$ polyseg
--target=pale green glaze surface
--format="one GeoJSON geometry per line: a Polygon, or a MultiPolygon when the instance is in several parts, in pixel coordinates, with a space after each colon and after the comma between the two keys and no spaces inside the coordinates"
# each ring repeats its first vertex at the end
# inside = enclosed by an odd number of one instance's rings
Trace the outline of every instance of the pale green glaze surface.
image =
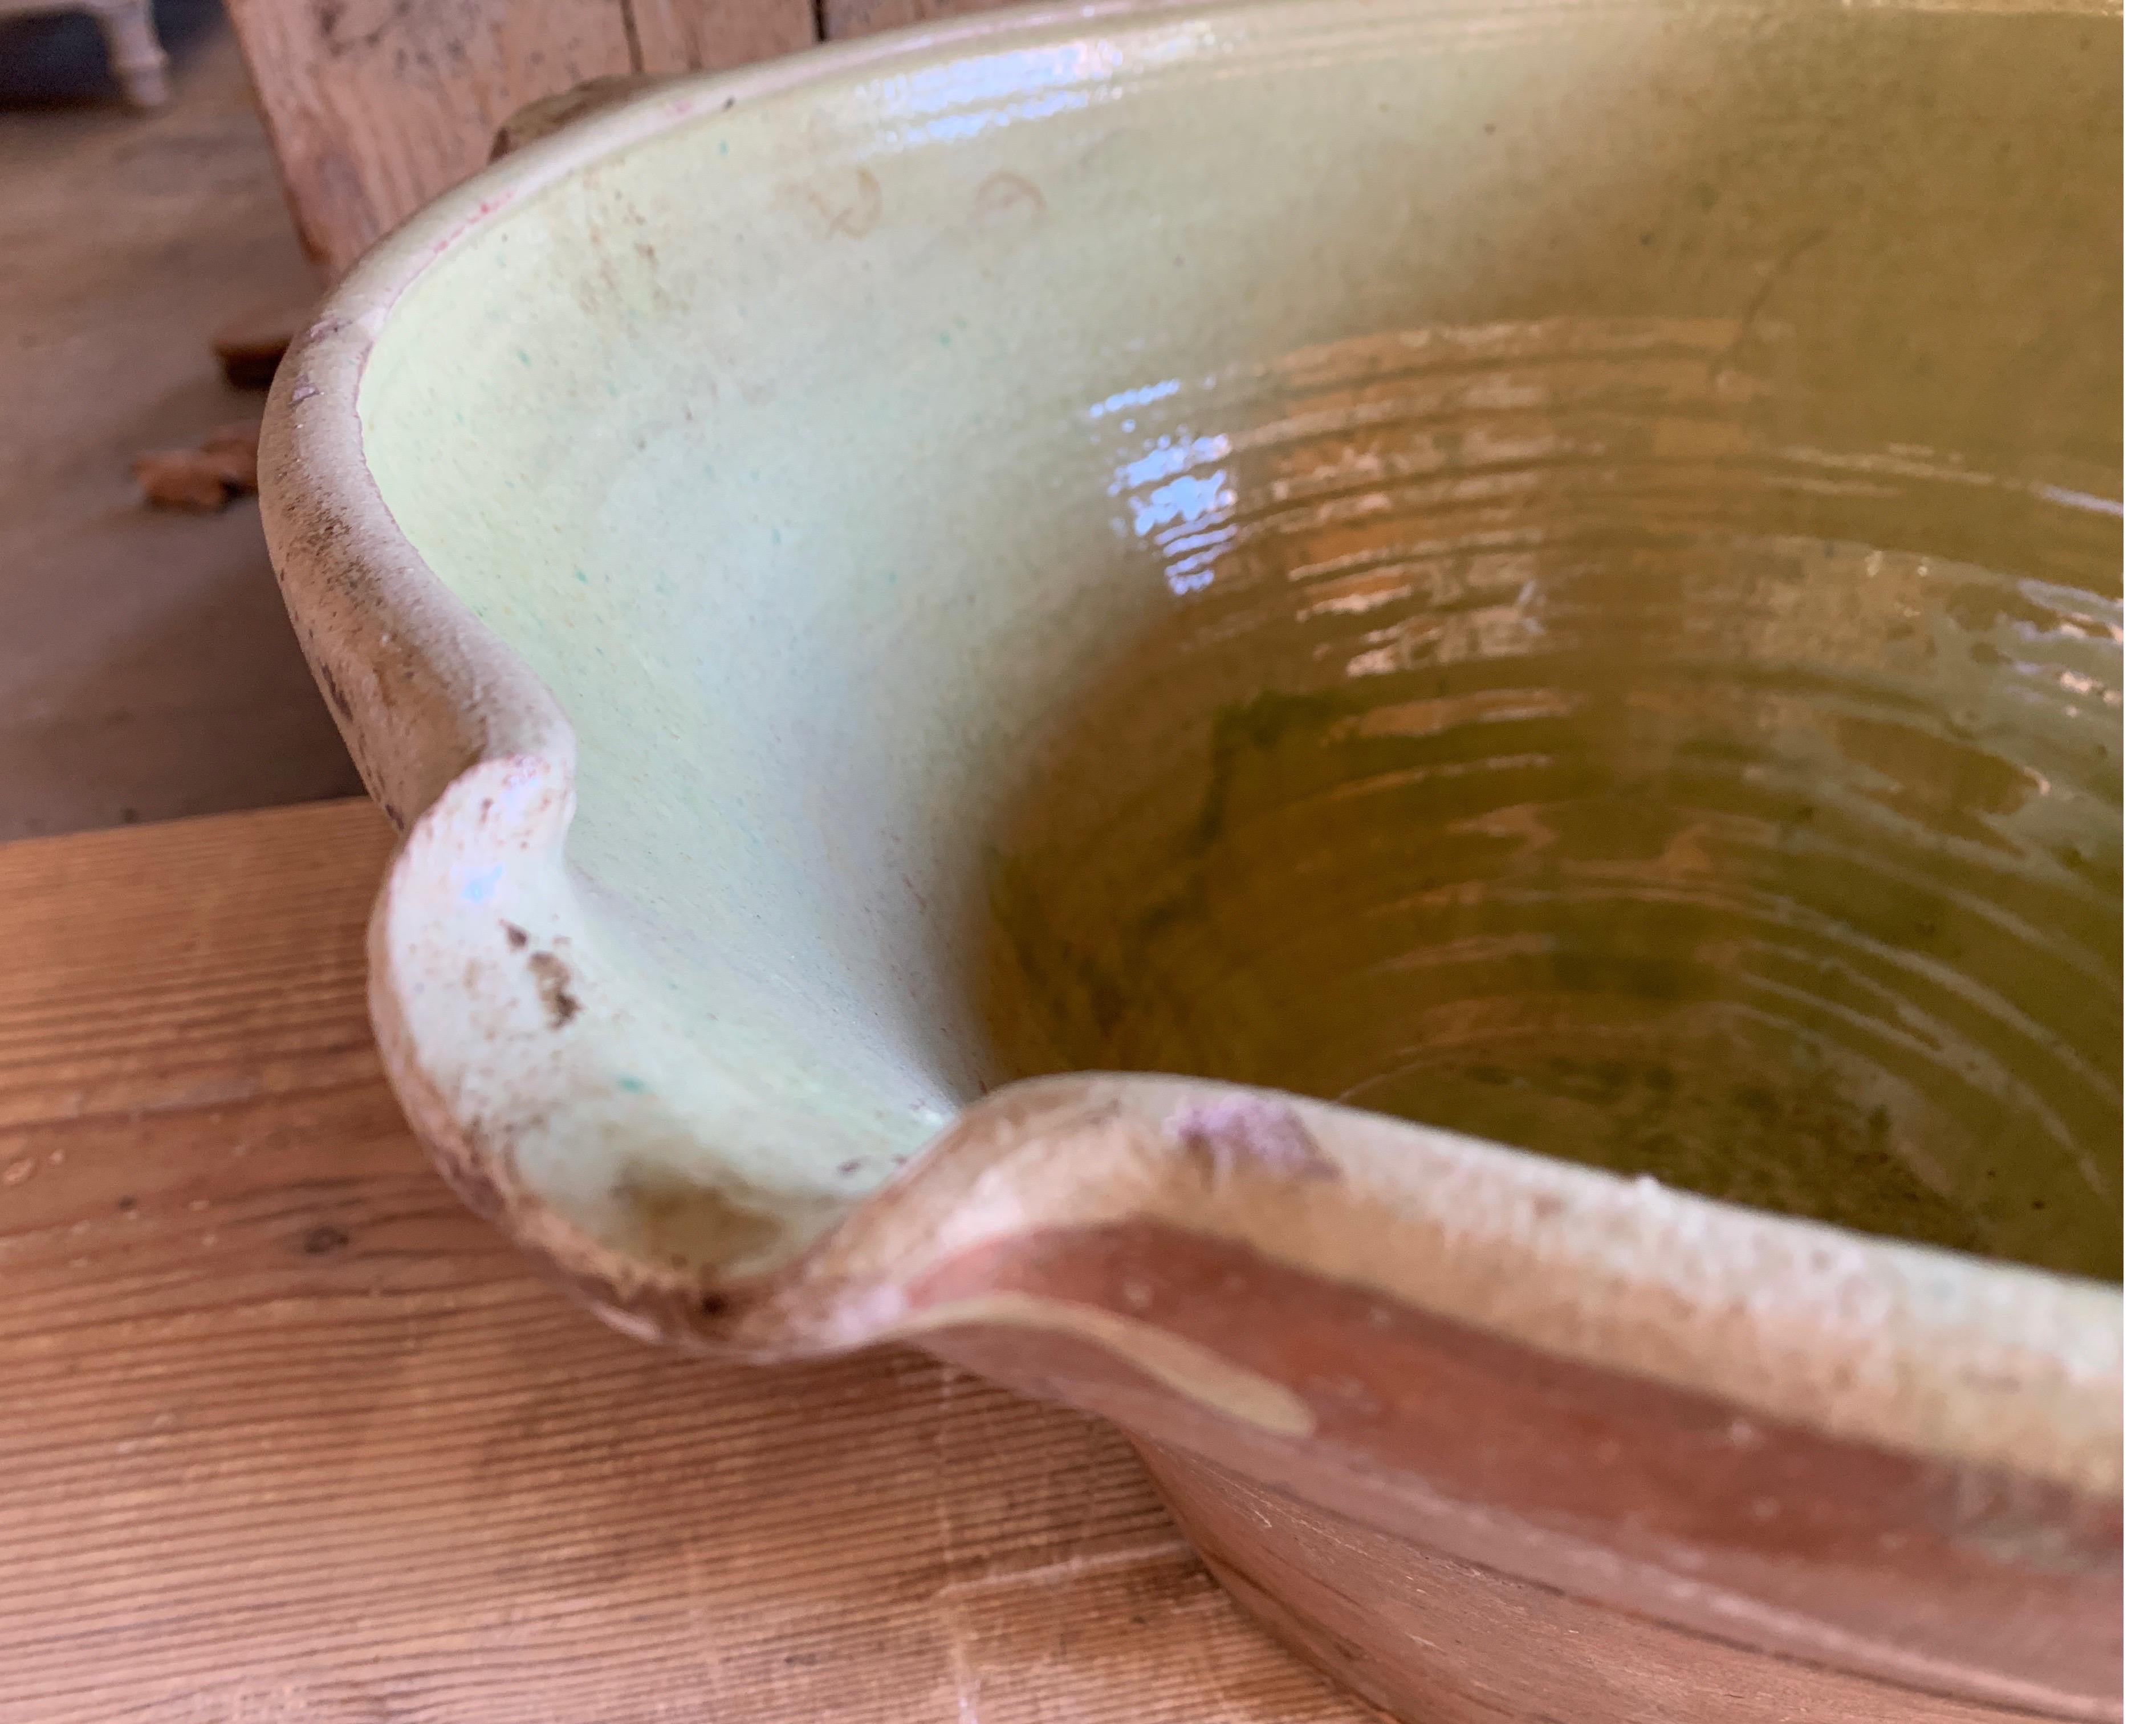
{"type": "Polygon", "coordinates": [[[693,118],[542,185],[430,263],[377,331],[360,400],[367,463],[398,525],[432,569],[552,690],[578,736],[573,904],[501,911],[576,928],[590,1012],[583,1111],[522,1148],[530,1177],[605,1232],[621,1193],[724,1189],[811,1231],[995,1084],[1052,1069],[1161,1070],[1292,1088],[1821,1219],[2103,1276],[2118,1273],[2120,1142],[2118,27],[2105,18],[1783,7],[1466,9],[1379,4],[1231,9],[896,64],[693,118]],[[589,1150],[595,1121],[639,1145],[629,1175],[589,1150]]]}

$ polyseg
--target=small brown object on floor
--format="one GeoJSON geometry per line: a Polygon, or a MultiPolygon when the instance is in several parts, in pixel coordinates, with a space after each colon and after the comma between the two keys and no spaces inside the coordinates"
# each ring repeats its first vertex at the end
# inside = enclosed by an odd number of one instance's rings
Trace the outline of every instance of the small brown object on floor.
{"type": "Polygon", "coordinates": [[[259,421],[232,422],[209,433],[196,449],[154,452],[137,458],[132,469],[147,501],[153,506],[209,513],[222,509],[234,495],[253,494],[257,488],[257,454],[259,421]]]}
{"type": "Polygon", "coordinates": [[[198,449],[153,452],[136,458],[132,469],[146,500],[154,507],[213,513],[223,508],[233,495],[223,475],[223,465],[220,459],[198,449]]]}
{"type": "Polygon", "coordinates": [[[257,310],[226,323],[212,336],[211,346],[223,368],[227,381],[236,387],[266,391],[288,346],[311,313],[308,306],[282,305],[257,310]]]}
{"type": "Polygon", "coordinates": [[[225,483],[241,493],[252,494],[257,490],[257,463],[260,423],[259,419],[231,422],[207,434],[200,446],[202,453],[213,463],[225,483]]]}

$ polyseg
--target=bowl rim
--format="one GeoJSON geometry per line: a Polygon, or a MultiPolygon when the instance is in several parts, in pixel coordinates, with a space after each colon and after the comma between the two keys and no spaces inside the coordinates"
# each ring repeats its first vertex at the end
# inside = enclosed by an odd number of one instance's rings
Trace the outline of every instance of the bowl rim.
{"type": "MultiPolygon", "coordinates": [[[[537,674],[459,602],[398,528],[368,469],[358,410],[367,360],[406,292],[448,254],[574,171],[747,103],[983,49],[1012,49],[1075,31],[1176,29],[1237,19],[1240,29],[1279,30],[1323,1],[1149,5],[1143,0],[1081,0],[991,12],[821,47],[725,73],[690,74],[522,147],[438,198],[373,248],[327,297],[279,371],[264,416],[261,508],[281,587],[311,666],[373,797],[406,839],[378,898],[370,932],[370,1006],[388,1075],[418,1133],[457,1188],[603,1313],[640,1332],[767,1357],[804,1355],[921,1331],[937,1320],[892,1305],[888,1285],[901,1269],[979,1234],[968,1210],[1039,1122],[1107,1107],[1123,1121],[1134,1171],[1111,1212],[1238,1238],[1286,1262],[1311,1264],[1302,1234],[1280,1227],[1272,1200],[1290,1175],[1257,1159],[1216,1180],[1192,1183],[1178,1156],[1177,1111],[1263,1094],[1175,1080],[1048,1079],[996,1092],[793,1260],[720,1281],[631,1258],[584,1234],[519,1183],[514,1144],[479,1132],[461,1100],[476,1067],[523,1031],[496,1023],[455,1061],[414,1038],[413,958],[447,898],[445,857],[511,854],[557,870],[574,803],[574,731],[537,674]]],[[[2001,1470],[2108,1501],[2123,1489],[2123,1290],[2117,1286],[1778,1216],[1301,1098],[1270,1098],[1343,1164],[1372,1145],[1414,1142],[1470,1159],[1496,1190],[1552,1190],[1592,1224],[1564,1236],[1558,1265],[1610,1290],[1614,1304],[1584,1330],[1506,1309],[1476,1277],[1434,1275],[1446,1314],[1514,1342],[1901,1455],[2001,1470]],[[1758,1296],[1763,1265],[1824,1278],[1784,1311],[1758,1296]]],[[[1086,1207],[1050,1157],[1024,1193],[1024,1224],[1052,1228],[1086,1207]]],[[[1496,1201],[1475,1222],[1505,1248],[1527,1252],[1533,1213],[1496,1201]]],[[[1369,1196],[1351,1179],[1298,1190],[1299,1203],[1369,1196]]],[[[1393,0],[1396,10],[1435,13],[1476,9],[1460,0],[1393,0]]],[[[1729,11],[1835,10],[1800,0],[1766,0],[1729,11]]],[[[1671,11],[1676,0],[1619,0],[1611,11],[1671,11]]],[[[2040,3],[2034,9],[2117,16],[2112,7],[2040,3]]],[[[1974,0],[1969,12],[2033,9],[1974,0]]],[[[1887,0],[1892,9],[1937,9],[1922,0],[1887,0]]]]}

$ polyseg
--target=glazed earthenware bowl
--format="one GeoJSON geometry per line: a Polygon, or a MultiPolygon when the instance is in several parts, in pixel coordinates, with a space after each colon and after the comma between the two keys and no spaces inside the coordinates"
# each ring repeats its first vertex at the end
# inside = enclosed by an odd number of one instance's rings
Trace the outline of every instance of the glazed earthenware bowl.
{"type": "Polygon", "coordinates": [[[600,1312],[639,1335],[773,1358],[901,1339],[1122,1425],[1222,1583],[1287,1642],[1404,1720],[2113,1719],[2120,1716],[2120,28],[2115,13],[2061,6],[1283,0],[1157,13],[1112,5],[990,16],[661,89],[519,151],[424,213],[357,268],[285,363],[264,439],[265,520],[298,630],[372,790],[406,836],[372,925],[372,1007],[393,1081],[448,1178],[600,1312]]]}

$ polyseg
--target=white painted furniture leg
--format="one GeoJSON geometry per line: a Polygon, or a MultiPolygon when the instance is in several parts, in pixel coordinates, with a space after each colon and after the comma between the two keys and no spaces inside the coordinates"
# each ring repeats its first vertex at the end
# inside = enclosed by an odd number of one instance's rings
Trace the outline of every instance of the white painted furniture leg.
{"type": "Polygon", "coordinates": [[[170,96],[167,57],[157,38],[150,0],[91,0],[89,7],[103,33],[111,67],[130,104],[140,109],[162,105],[170,96]]]}
{"type": "Polygon", "coordinates": [[[95,18],[104,37],[110,64],[131,105],[145,109],[162,105],[170,97],[167,58],[157,37],[150,0],[0,0],[0,17],[78,11],[86,12],[95,18]]]}

